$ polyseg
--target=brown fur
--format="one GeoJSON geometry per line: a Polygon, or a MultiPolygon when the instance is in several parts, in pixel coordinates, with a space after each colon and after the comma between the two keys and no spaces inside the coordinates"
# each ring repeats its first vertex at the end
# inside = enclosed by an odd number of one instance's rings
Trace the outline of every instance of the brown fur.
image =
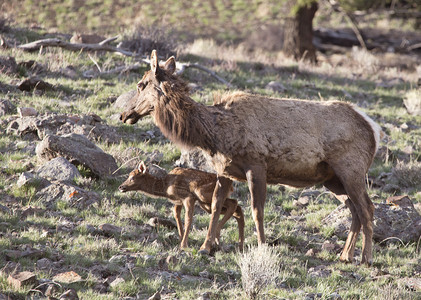
{"type": "Polygon", "coordinates": [[[209,251],[216,234],[216,226],[222,203],[227,194],[232,180],[247,180],[251,194],[252,213],[256,226],[259,244],[265,242],[263,227],[263,213],[266,196],[266,184],[285,184],[297,187],[304,187],[316,184],[323,184],[336,194],[350,196],[346,202],[351,211],[353,220],[347,242],[341,256],[341,260],[352,261],[357,237],[361,227],[363,231],[363,245],[362,262],[370,263],[372,258],[372,224],[374,207],[366,192],[365,176],[376,152],[378,139],[379,128],[372,120],[347,103],[335,101],[319,102],[289,99],[278,99],[238,92],[226,94],[213,106],[205,106],[196,102],[189,97],[187,86],[183,80],[173,74],[175,69],[175,59],[170,57],[162,68],[157,65],[156,52],[152,52],[151,71],[146,72],[139,84],[138,94],[131,100],[131,107],[121,114],[121,121],[132,124],[145,115],[152,115],[157,125],[170,140],[182,146],[197,147],[208,153],[219,176],[212,204],[212,215],[207,238],[200,249],[209,251]]]}
{"type": "MultiPolygon", "coordinates": [[[[170,173],[159,174],[151,172],[142,162],[138,168],[132,171],[126,181],[120,185],[119,190],[122,192],[138,190],[148,195],[156,197],[165,197],[174,204],[174,213],[181,241],[180,248],[186,248],[188,245],[188,235],[192,224],[195,202],[197,201],[200,207],[210,214],[211,208],[212,197],[215,186],[217,180],[216,175],[198,170],[181,168],[175,168],[170,173]],[[184,231],[181,221],[181,208],[184,206],[185,212],[185,220],[184,231]]],[[[227,198],[223,205],[222,213],[225,217],[219,222],[217,232],[217,241],[219,238],[221,229],[232,215],[237,221],[239,230],[239,248],[242,249],[244,242],[244,218],[242,210],[235,199],[227,198]]]]}

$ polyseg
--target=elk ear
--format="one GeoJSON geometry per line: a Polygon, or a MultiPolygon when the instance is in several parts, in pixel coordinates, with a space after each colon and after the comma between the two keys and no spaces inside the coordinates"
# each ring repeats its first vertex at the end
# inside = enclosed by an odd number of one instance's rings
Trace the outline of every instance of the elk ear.
{"type": "Polygon", "coordinates": [[[158,65],[158,61],[157,54],[156,50],[153,50],[151,54],[150,60],[150,64],[152,72],[155,74],[157,74],[157,71],[159,67],[158,65]]]}
{"type": "Polygon", "coordinates": [[[147,173],[146,172],[147,168],[144,162],[142,160],[139,164],[138,169],[141,174],[147,173]]]}
{"type": "Polygon", "coordinates": [[[165,62],[164,67],[164,69],[171,74],[173,74],[175,72],[176,68],[176,62],[174,56],[172,56],[165,62]]]}

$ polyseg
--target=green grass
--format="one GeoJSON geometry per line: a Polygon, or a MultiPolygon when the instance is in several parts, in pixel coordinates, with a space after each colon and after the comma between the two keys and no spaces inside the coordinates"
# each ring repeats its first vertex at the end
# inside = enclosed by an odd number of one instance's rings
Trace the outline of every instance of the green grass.
{"type": "MultiPolygon", "coordinates": [[[[19,188],[15,185],[20,174],[28,169],[28,162],[37,167],[41,164],[33,153],[25,151],[25,146],[34,145],[40,141],[5,133],[7,116],[1,116],[0,157],[0,203],[11,211],[0,210],[0,253],[6,250],[23,250],[30,247],[44,251],[44,256],[60,265],[51,271],[36,268],[37,257],[25,257],[7,261],[4,255],[0,255],[0,266],[18,262],[21,270],[35,271],[38,279],[50,279],[61,270],[74,270],[85,280],[75,285],[79,297],[85,299],[113,299],[141,295],[145,299],[164,287],[164,293],[179,299],[196,299],[208,291],[213,299],[242,299],[246,296],[241,286],[241,275],[236,261],[241,254],[231,247],[223,248],[212,257],[202,257],[197,251],[205,238],[210,216],[197,208],[188,248],[183,252],[178,250],[179,241],[177,232],[164,227],[153,228],[146,224],[152,216],[173,219],[171,202],[162,198],[150,198],[139,193],[120,193],[117,188],[130,170],[130,160],[139,161],[157,150],[163,154],[160,165],[170,170],[180,155],[180,149],[163,138],[137,139],[146,131],[155,129],[152,118],[145,118],[133,127],[110,118],[118,112],[110,102],[123,92],[134,89],[143,72],[101,76],[91,79],[83,78],[83,72],[96,68],[87,54],[47,48],[41,53],[28,53],[13,49],[0,49],[0,56],[14,56],[18,62],[34,60],[45,68],[40,76],[57,88],[44,93],[11,91],[0,98],[10,100],[17,106],[32,106],[41,113],[84,114],[95,113],[116,130],[121,138],[118,143],[97,142],[98,146],[115,157],[122,171],[114,178],[101,180],[93,177],[86,168],[79,167],[82,177],[75,180],[74,185],[99,194],[101,201],[83,209],[76,208],[62,198],[49,208],[35,193],[40,189],[37,183],[19,188]],[[105,222],[124,228],[123,233],[111,236],[100,234],[97,227],[105,222]],[[122,276],[124,282],[101,293],[96,285],[113,276],[122,276]],[[121,254],[131,258],[132,265],[108,263],[111,256],[121,254]],[[59,70],[72,65],[79,75],[75,78],[66,78],[59,70]],[[45,209],[42,213],[24,217],[20,213],[29,206],[45,209]],[[173,255],[177,259],[161,269],[158,262],[173,255]],[[105,269],[100,274],[91,270],[92,266],[101,266],[105,269]],[[201,280],[201,274],[208,274],[209,280],[201,280]],[[182,280],[191,276],[196,280],[182,280]]],[[[419,293],[407,289],[398,282],[402,278],[419,276],[420,244],[383,243],[374,245],[374,264],[372,268],[340,263],[336,253],[321,250],[313,258],[305,255],[309,248],[320,249],[324,240],[337,240],[333,228],[321,225],[321,220],[339,205],[330,194],[322,194],[303,208],[294,207],[293,201],[301,195],[301,190],[268,185],[265,212],[265,230],[268,241],[279,256],[284,279],[261,293],[261,299],[303,299],[308,294],[320,294],[322,299],[327,299],[336,292],[344,299],[390,299],[417,299],[419,293]],[[324,264],[331,272],[326,278],[313,278],[308,275],[308,269],[324,264]],[[376,277],[371,274],[372,270],[391,275],[376,277]]],[[[204,43],[199,50],[187,47],[179,55],[180,60],[198,62],[215,71],[240,89],[269,96],[312,99],[316,101],[338,99],[357,103],[382,126],[389,139],[381,145],[388,147],[387,158],[377,157],[368,174],[374,178],[397,167],[403,156],[407,161],[400,163],[409,170],[421,162],[421,123],[419,117],[408,115],[402,104],[403,96],[415,83],[408,80],[391,88],[375,84],[388,71],[379,66],[375,72],[361,72],[349,56],[347,65],[335,68],[325,64],[314,66],[289,60],[275,53],[247,53],[233,46],[204,43]],[[264,88],[271,81],[281,81],[287,90],[283,93],[275,93],[264,88]],[[404,123],[416,127],[409,130],[398,129],[404,123]],[[409,146],[414,149],[409,157],[402,150],[409,146]]],[[[45,25],[44,29],[14,29],[6,35],[22,42],[43,38],[49,27],[64,28],[63,14],[71,18],[86,12],[86,27],[92,29],[103,25],[101,16],[130,16],[139,3],[122,7],[115,1],[87,1],[87,5],[99,9],[80,11],[72,1],[48,1],[42,4],[51,11],[37,14],[31,5],[41,2],[26,0],[23,13],[27,14],[21,25],[34,19],[45,25]],[[56,11],[56,17],[51,21],[48,14],[56,11]]],[[[275,18],[279,13],[275,2],[251,1],[246,7],[243,1],[232,1],[233,15],[220,0],[215,2],[219,22],[211,23],[212,11],[208,3],[189,5],[183,1],[166,5],[169,25],[175,22],[174,12],[182,11],[185,20],[193,14],[198,16],[195,29],[201,33],[208,26],[202,37],[209,37],[220,23],[240,24],[246,15],[253,22],[258,9],[267,9],[275,18]]],[[[198,102],[212,104],[213,94],[224,92],[226,87],[204,73],[196,70],[187,70],[182,76],[202,88],[191,96],[198,102]]],[[[244,209],[246,248],[257,245],[254,222],[251,215],[249,190],[246,184],[235,182],[233,195],[244,209]]],[[[135,59],[107,53],[91,54],[104,71],[122,64],[133,64],[135,59]]],[[[8,272],[0,272],[0,291],[24,300],[30,288],[15,290],[7,282],[8,272]]],[[[223,245],[236,245],[239,236],[236,220],[230,220],[222,232],[223,245]]],[[[20,68],[16,74],[0,74],[0,82],[12,85],[31,74],[31,70],[20,68]]],[[[154,21],[156,9],[165,3],[145,2],[140,13],[154,21]]],[[[233,26],[213,38],[220,40],[229,37],[240,38],[233,26]]],[[[392,195],[371,187],[368,192],[382,201],[392,195]]],[[[421,203],[421,196],[415,188],[404,190],[417,204],[421,203]]],[[[110,25],[101,28],[108,33],[117,21],[111,18],[110,25]]],[[[361,240],[356,247],[361,249],[361,240]]]]}

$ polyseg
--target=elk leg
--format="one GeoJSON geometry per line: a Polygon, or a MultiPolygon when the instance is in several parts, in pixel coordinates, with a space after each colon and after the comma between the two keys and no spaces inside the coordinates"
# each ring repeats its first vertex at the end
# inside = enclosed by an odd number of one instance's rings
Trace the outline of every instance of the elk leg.
{"type": "Polygon", "coordinates": [[[228,177],[219,176],[218,177],[213,194],[212,200],[211,211],[211,215],[210,222],[207,235],[205,240],[203,244],[200,249],[199,253],[204,254],[209,254],[214,243],[216,237],[218,226],[219,217],[225,200],[229,194],[232,182],[228,177]]]}
{"type": "Polygon", "coordinates": [[[182,205],[174,205],[173,210],[174,215],[177,225],[178,233],[180,238],[180,242],[182,240],[184,232],[182,223],[181,216],[182,205]]]}
{"type": "Polygon", "coordinates": [[[346,199],[345,204],[350,210],[351,212],[352,218],[350,230],[344,247],[340,257],[340,260],[346,262],[352,262],[353,260],[355,250],[356,242],[357,242],[359,233],[361,229],[361,223],[356,208],[350,199],[346,199]]]}
{"type": "Polygon", "coordinates": [[[264,214],[264,206],[266,198],[266,172],[265,168],[261,166],[257,166],[248,170],[246,173],[247,180],[251,196],[252,215],[255,223],[259,245],[265,243],[265,239],[263,222],[264,214]]]}
{"type": "Polygon", "coordinates": [[[228,197],[225,201],[224,206],[225,209],[224,216],[218,223],[216,238],[216,240],[219,244],[220,237],[220,233],[222,229],[225,224],[233,215],[237,207],[237,200],[229,198],[228,197]]]}
{"type": "Polygon", "coordinates": [[[244,247],[244,229],[245,225],[244,216],[241,206],[237,205],[236,211],[235,211],[233,215],[236,220],[237,220],[239,233],[239,247],[240,251],[242,251],[244,247]]]}
{"type": "Polygon", "coordinates": [[[180,246],[181,250],[188,247],[188,238],[189,232],[191,229],[194,211],[194,207],[195,199],[191,198],[188,198],[183,201],[183,204],[185,208],[185,220],[184,233],[180,246]]]}
{"type": "Polygon", "coordinates": [[[351,228],[343,251],[340,258],[341,260],[352,261],[353,252],[355,248],[355,246],[361,226],[363,233],[362,258],[361,262],[370,265],[372,262],[372,247],[373,225],[374,207],[367,193],[364,179],[364,175],[356,176],[355,172],[353,173],[348,169],[347,172],[341,172],[337,169],[334,168],[335,173],[340,180],[349,198],[349,201],[347,205],[351,210],[352,218],[351,228]],[[343,175],[348,173],[353,175],[347,178],[343,175]]]}

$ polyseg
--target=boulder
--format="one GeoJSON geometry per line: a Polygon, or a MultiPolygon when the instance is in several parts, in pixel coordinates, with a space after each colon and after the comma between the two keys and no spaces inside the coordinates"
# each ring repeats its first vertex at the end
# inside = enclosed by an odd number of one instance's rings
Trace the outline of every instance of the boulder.
{"type": "Polygon", "coordinates": [[[61,181],[73,181],[77,177],[81,176],[77,168],[66,159],[63,157],[57,157],[47,162],[38,169],[37,172],[38,176],[49,179],[61,181]]]}
{"type": "Polygon", "coordinates": [[[114,128],[102,123],[102,119],[95,114],[81,115],[69,115],[63,114],[50,113],[40,116],[23,116],[23,117],[11,120],[8,124],[6,132],[9,134],[14,134],[22,136],[32,135],[36,139],[43,139],[46,134],[53,134],[60,135],[72,133],[83,134],[93,141],[101,140],[110,143],[116,143],[120,141],[120,137],[114,128]]]}
{"type": "Polygon", "coordinates": [[[129,91],[120,95],[116,100],[113,105],[114,108],[117,109],[122,109],[126,108],[129,102],[137,93],[137,91],[136,90],[132,90],[130,91],[129,91]]]}
{"type": "Polygon", "coordinates": [[[37,284],[38,280],[37,281],[36,276],[34,273],[27,271],[23,271],[25,272],[21,272],[14,274],[9,275],[8,279],[8,283],[16,289],[20,289],[24,286],[34,286],[37,284]]]}
{"type": "Polygon", "coordinates": [[[205,153],[199,149],[195,148],[197,149],[186,150],[182,149],[180,158],[175,162],[175,166],[196,169],[211,173],[215,173],[215,171],[210,161],[210,157],[205,153]]]}
{"type": "Polygon", "coordinates": [[[46,206],[48,208],[52,207],[57,201],[62,201],[67,203],[71,206],[74,206],[78,208],[86,208],[94,203],[99,202],[101,198],[96,192],[90,191],[85,190],[81,188],[65,182],[51,182],[49,185],[41,189],[37,192],[35,196],[43,202],[46,206]]]}
{"type": "MultiPolygon", "coordinates": [[[[374,225],[373,239],[377,242],[381,242],[387,239],[394,241],[398,238],[400,240],[405,243],[412,242],[417,242],[421,234],[421,217],[417,210],[416,210],[412,201],[408,196],[398,196],[388,198],[386,203],[374,203],[375,208],[373,225],[374,225]]],[[[339,237],[344,239],[347,237],[351,222],[351,215],[349,210],[343,203],[322,221],[324,225],[333,226],[335,229],[335,234],[339,237]]]]}
{"type": "Polygon", "coordinates": [[[52,135],[48,135],[36,146],[36,153],[39,159],[44,160],[50,160],[56,157],[61,156],[65,157],[67,160],[76,165],[80,164],[91,170],[94,175],[101,178],[109,176],[118,168],[114,157],[106,153],[83,135],[71,133],[62,136],[52,135]]]}

